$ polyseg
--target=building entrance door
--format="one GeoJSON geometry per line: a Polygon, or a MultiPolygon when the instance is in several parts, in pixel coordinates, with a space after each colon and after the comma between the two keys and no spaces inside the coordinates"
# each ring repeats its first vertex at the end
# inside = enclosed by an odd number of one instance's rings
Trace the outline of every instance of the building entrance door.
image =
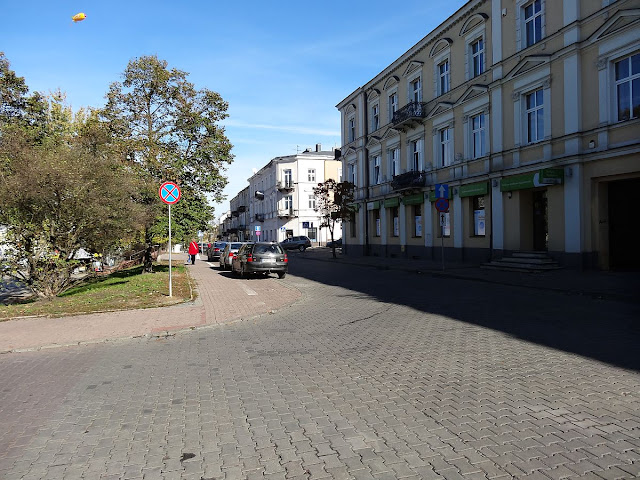
{"type": "Polygon", "coordinates": [[[547,251],[548,247],[548,223],[547,200],[547,194],[546,190],[533,192],[533,247],[535,251],[547,251]]]}
{"type": "Polygon", "coordinates": [[[640,237],[640,212],[637,207],[640,203],[640,179],[628,179],[609,183],[608,192],[609,238],[609,250],[610,268],[618,270],[640,270],[640,250],[637,245],[640,237]]]}

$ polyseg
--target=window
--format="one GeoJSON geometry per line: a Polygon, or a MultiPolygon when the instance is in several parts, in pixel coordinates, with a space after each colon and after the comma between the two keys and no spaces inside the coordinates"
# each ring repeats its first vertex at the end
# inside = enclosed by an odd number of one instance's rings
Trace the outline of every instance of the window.
{"type": "Polygon", "coordinates": [[[410,143],[410,153],[411,157],[410,162],[410,169],[413,171],[421,171],[422,161],[421,162],[422,152],[422,140],[411,140],[410,143]]]}
{"type": "Polygon", "coordinates": [[[398,107],[398,100],[397,93],[393,92],[395,93],[390,94],[388,98],[389,100],[389,121],[391,122],[393,118],[394,113],[397,111],[398,107]]]}
{"type": "Polygon", "coordinates": [[[373,214],[374,220],[373,225],[374,223],[375,232],[375,236],[380,238],[381,234],[381,224],[380,213],[379,209],[375,209],[373,214]]]}
{"type": "Polygon", "coordinates": [[[544,119],[543,96],[543,90],[539,89],[525,96],[527,125],[527,143],[533,143],[541,141],[544,137],[544,119]]]}
{"type": "Polygon", "coordinates": [[[348,121],[348,142],[353,142],[355,139],[355,118],[351,117],[348,121]]]}
{"type": "Polygon", "coordinates": [[[371,114],[372,118],[371,131],[376,131],[379,127],[379,106],[380,105],[376,104],[372,106],[372,110],[371,114]]]}
{"type": "Polygon", "coordinates": [[[472,158],[480,158],[486,154],[486,150],[485,131],[486,119],[484,114],[479,114],[471,118],[472,140],[472,158]]]}
{"type": "Polygon", "coordinates": [[[391,221],[392,229],[392,236],[394,237],[398,237],[399,235],[399,211],[398,207],[393,207],[392,209],[391,207],[391,212],[392,223],[391,221]]]}
{"type": "Polygon", "coordinates": [[[353,186],[357,185],[357,175],[356,164],[352,163],[348,164],[348,181],[349,181],[355,185],[353,186]]]}
{"type": "Polygon", "coordinates": [[[414,102],[422,102],[422,95],[421,78],[419,77],[410,82],[410,89],[409,87],[410,95],[410,100],[414,102]]]}
{"type": "Polygon", "coordinates": [[[528,47],[540,41],[542,37],[542,0],[535,0],[524,7],[524,25],[525,35],[524,48],[528,47]]]}
{"type": "Polygon", "coordinates": [[[471,44],[472,62],[472,76],[475,77],[483,73],[484,71],[484,46],[483,39],[481,38],[471,44]]]}
{"type": "Polygon", "coordinates": [[[622,121],[640,117],[640,52],[615,63],[616,100],[618,121],[622,121]]]}
{"type": "Polygon", "coordinates": [[[316,207],[316,202],[315,195],[309,195],[308,199],[309,201],[309,208],[311,209],[315,209],[316,207]]]}
{"type": "Polygon", "coordinates": [[[451,165],[453,162],[452,128],[445,128],[439,131],[440,151],[440,166],[443,167],[451,165]]]}
{"type": "Polygon", "coordinates": [[[400,173],[399,170],[399,164],[400,152],[399,148],[395,148],[388,151],[389,165],[389,172],[390,178],[392,178],[400,173]]]}
{"type": "Polygon", "coordinates": [[[476,196],[472,197],[473,217],[473,231],[474,236],[485,236],[485,207],[484,196],[476,196]]]}
{"type": "Polygon", "coordinates": [[[414,205],[413,219],[414,219],[413,225],[413,229],[414,237],[422,237],[422,222],[421,209],[422,209],[421,205],[414,205]]]}
{"type": "Polygon", "coordinates": [[[350,227],[350,229],[349,227],[351,237],[355,238],[356,236],[356,218],[355,213],[352,213],[349,219],[350,227]]]}
{"type": "Polygon", "coordinates": [[[442,63],[438,65],[439,77],[439,89],[438,94],[441,95],[448,92],[450,89],[450,72],[449,63],[448,59],[442,63]]]}
{"type": "Polygon", "coordinates": [[[284,173],[284,184],[287,188],[288,187],[292,186],[293,183],[292,178],[292,170],[290,169],[286,169],[288,170],[284,170],[283,175],[284,173]]]}
{"type": "Polygon", "coordinates": [[[373,157],[372,165],[373,169],[372,168],[373,185],[377,185],[381,183],[381,160],[379,155],[377,155],[373,157]]]}
{"type": "Polygon", "coordinates": [[[311,182],[315,182],[316,180],[316,170],[314,169],[308,169],[308,181],[311,182]]]}
{"type": "Polygon", "coordinates": [[[317,239],[317,227],[311,227],[307,229],[307,234],[308,238],[312,241],[316,241],[317,239]]]}
{"type": "Polygon", "coordinates": [[[293,200],[291,195],[288,195],[284,197],[284,206],[285,210],[291,210],[293,207],[293,200]]]}

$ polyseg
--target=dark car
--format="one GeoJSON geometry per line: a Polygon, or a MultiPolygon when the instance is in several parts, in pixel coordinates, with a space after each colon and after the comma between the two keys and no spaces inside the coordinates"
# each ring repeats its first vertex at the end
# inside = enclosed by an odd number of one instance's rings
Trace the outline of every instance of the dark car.
{"type": "Polygon", "coordinates": [[[233,275],[239,275],[245,277],[251,274],[265,274],[276,273],[280,279],[284,278],[288,270],[288,257],[281,245],[275,242],[256,242],[244,244],[233,258],[231,266],[233,275]]]}
{"type": "Polygon", "coordinates": [[[207,253],[207,260],[210,262],[219,261],[222,252],[225,246],[229,242],[219,241],[213,244],[208,248],[207,253]]]}
{"type": "Polygon", "coordinates": [[[231,269],[231,265],[233,258],[239,250],[246,242],[231,242],[226,244],[221,254],[219,259],[219,263],[220,269],[224,270],[231,269]]]}
{"type": "Polygon", "coordinates": [[[327,247],[334,247],[338,248],[342,247],[342,240],[341,238],[333,241],[329,241],[327,244],[327,247]]]}
{"type": "Polygon", "coordinates": [[[311,247],[311,242],[308,236],[294,236],[289,238],[288,238],[281,242],[281,246],[286,250],[294,250],[292,249],[303,251],[307,248],[311,247]]]}

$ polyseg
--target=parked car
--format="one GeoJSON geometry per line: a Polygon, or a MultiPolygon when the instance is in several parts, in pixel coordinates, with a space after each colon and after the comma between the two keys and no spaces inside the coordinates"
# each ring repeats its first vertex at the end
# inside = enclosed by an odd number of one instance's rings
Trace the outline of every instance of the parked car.
{"type": "Polygon", "coordinates": [[[211,246],[212,244],[208,242],[200,242],[199,245],[199,253],[205,254],[211,246]]]}
{"type": "Polygon", "coordinates": [[[231,269],[231,265],[233,258],[238,251],[246,242],[231,242],[226,244],[220,256],[219,263],[220,269],[224,270],[231,269]]]}
{"type": "Polygon", "coordinates": [[[289,238],[288,238],[281,242],[281,246],[286,250],[290,250],[295,249],[303,251],[307,248],[311,247],[311,242],[308,236],[294,236],[289,238]]]}
{"type": "Polygon", "coordinates": [[[247,243],[242,246],[232,260],[232,274],[245,277],[251,274],[265,274],[276,273],[280,279],[284,278],[288,270],[288,257],[281,245],[275,242],[257,242],[253,243],[247,243]]]}
{"type": "Polygon", "coordinates": [[[342,247],[342,238],[338,239],[335,239],[337,240],[327,242],[327,247],[334,247],[338,248],[342,247]]]}
{"type": "Polygon", "coordinates": [[[210,246],[207,251],[207,260],[210,262],[219,261],[221,253],[225,246],[229,242],[219,241],[210,246]]]}

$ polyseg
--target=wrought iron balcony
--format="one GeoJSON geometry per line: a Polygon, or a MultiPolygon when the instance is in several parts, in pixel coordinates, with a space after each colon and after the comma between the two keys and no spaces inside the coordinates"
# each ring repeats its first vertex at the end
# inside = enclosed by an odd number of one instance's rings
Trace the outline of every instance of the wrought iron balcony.
{"type": "Polygon", "coordinates": [[[408,172],[394,176],[391,182],[391,188],[394,190],[401,190],[419,188],[425,186],[426,180],[426,172],[418,171],[410,171],[408,172]]]}
{"type": "Polygon", "coordinates": [[[263,222],[265,221],[265,214],[259,213],[254,215],[256,216],[255,217],[256,221],[263,222]]]}
{"type": "Polygon", "coordinates": [[[392,122],[394,128],[401,130],[412,128],[421,123],[421,119],[425,118],[428,112],[426,108],[426,102],[409,102],[409,103],[395,112],[393,113],[392,122]]]}
{"type": "Polygon", "coordinates": [[[239,212],[236,210],[235,210],[231,212],[233,217],[237,217],[239,216],[239,212]]]}
{"type": "Polygon", "coordinates": [[[278,217],[283,218],[290,218],[295,217],[295,213],[292,207],[288,209],[279,209],[278,212],[278,217]]]}
{"type": "Polygon", "coordinates": [[[295,186],[292,180],[285,180],[283,181],[278,181],[277,183],[277,187],[279,191],[291,191],[295,189],[295,186]]]}
{"type": "Polygon", "coordinates": [[[240,206],[238,206],[238,212],[242,213],[246,211],[246,206],[242,205],[240,206]]]}

